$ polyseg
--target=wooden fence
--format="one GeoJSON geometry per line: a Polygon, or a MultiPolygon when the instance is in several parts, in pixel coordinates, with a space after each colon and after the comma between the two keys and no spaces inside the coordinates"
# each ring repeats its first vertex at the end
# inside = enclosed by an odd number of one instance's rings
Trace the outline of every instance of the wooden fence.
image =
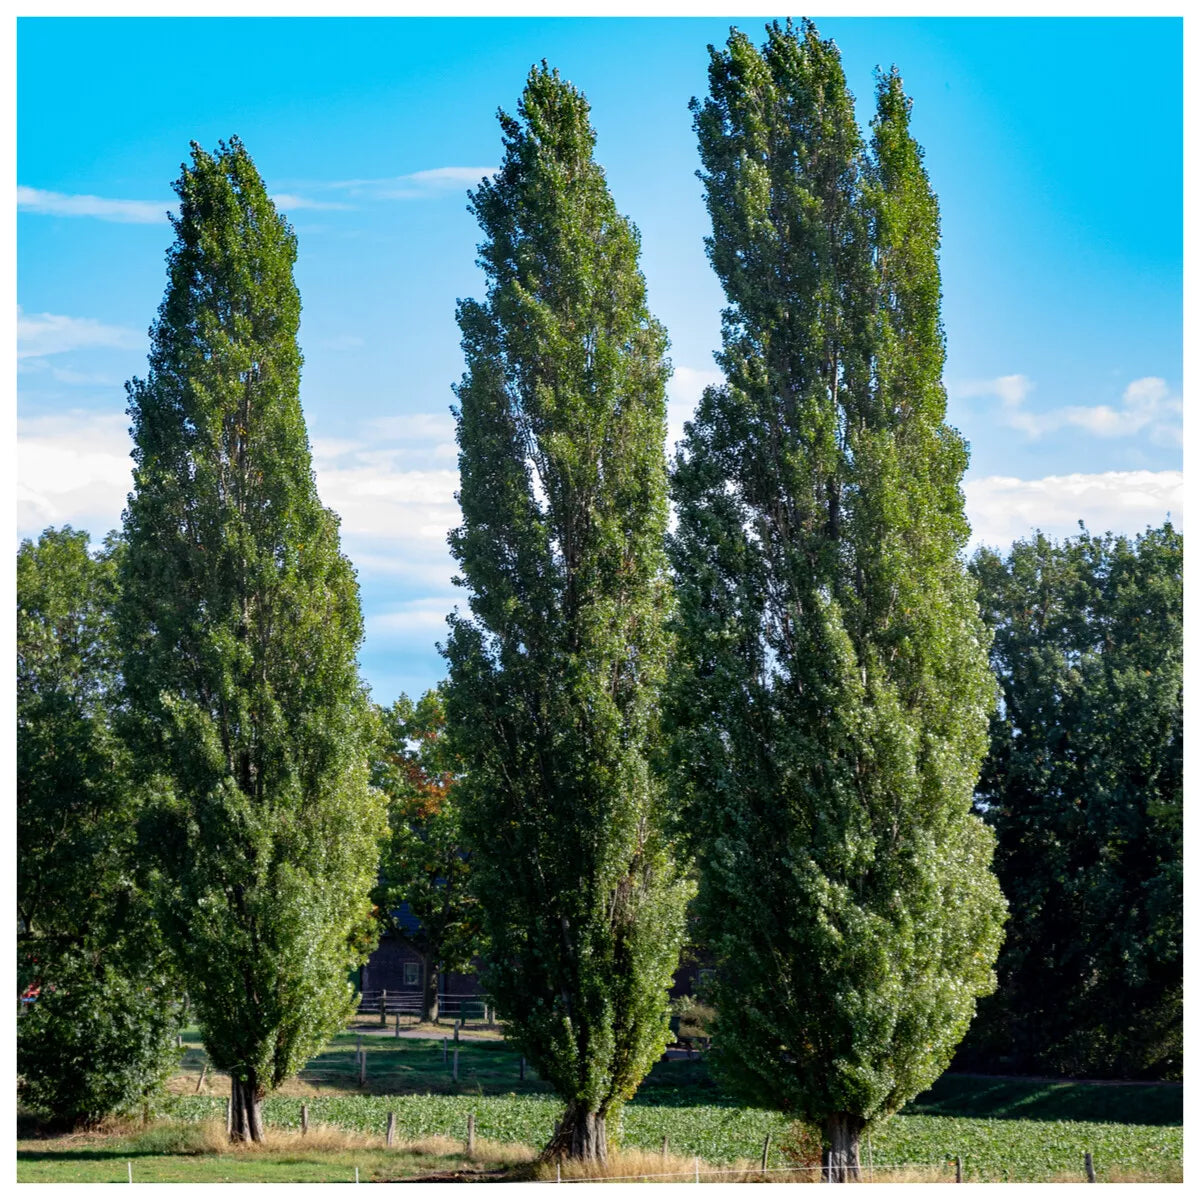
{"type": "MultiPolygon", "coordinates": [[[[363,1016],[377,1016],[381,1013],[420,1016],[423,1003],[422,993],[418,991],[380,990],[365,990],[361,995],[358,1011],[363,1016]]],[[[474,994],[439,992],[439,1015],[443,1018],[456,1018],[464,1022],[471,1021],[487,1023],[494,1019],[494,1012],[489,997],[474,994]]]]}

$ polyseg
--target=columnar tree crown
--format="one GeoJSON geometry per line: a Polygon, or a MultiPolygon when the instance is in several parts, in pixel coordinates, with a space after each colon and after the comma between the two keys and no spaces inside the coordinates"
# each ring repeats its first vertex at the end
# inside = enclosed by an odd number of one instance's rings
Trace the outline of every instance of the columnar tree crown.
{"type": "Polygon", "coordinates": [[[659,742],[658,708],[668,649],[664,626],[670,598],[663,541],[668,514],[664,464],[666,335],[647,309],[635,228],[618,214],[593,153],[594,136],[584,95],[544,66],[532,70],[516,118],[500,114],[506,152],[500,172],[473,191],[471,206],[485,234],[479,257],[488,279],[487,301],[459,304],[467,371],[457,391],[463,523],[450,540],[470,595],[472,617],[452,620],[448,715],[466,767],[462,798],[490,947],[489,987],[514,1039],[569,1106],[549,1153],[603,1155],[605,1120],[629,1097],[668,1039],[667,989],[678,957],[687,892],[663,831],[663,792],[653,765],[659,742]]]}
{"type": "Polygon", "coordinates": [[[707,390],[687,434],[673,481],[680,522],[672,543],[679,600],[680,654],[671,703],[679,792],[696,835],[707,929],[717,956],[718,1051],[727,1076],[749,1098],[824,1126],[828,1144],[849,1146],[865,1123],[895,1111],[943,1071],[974,1010],[975,998],[991,989],[1004,903],[989,868],[992,838],[970,809],[993,697],[983,630],[960,555],[967,533],[959,482],[968,457],[961,437],[944,423],[937,206],[909,128],[909,104],[895,71],[880,78],[871,147],[863,145],[836,47],[809,25],[771,26],[761,51],[737,30],[710,58],[710,98],[693,104],[712,227],[709,254],[727,295],[720,363],[727,382],[707,390]]]}
{"type": "Polygon", "coordinates": [[[299,296],[292,277],[297,245],[241,143],[235,139],[211,156],[196,146],[175,187],[180,200],[168,262],[169,285],[154,326],[148,376],[128,384],[135,450],[135,487],[126,512],[120,617],[130,736],[162,795],[151,836],[160,867],[164,921],[178,952],[209,1055],[253,1101],[296,1071],[344,1021],[354,1001],[347,973],[365,954],[372,927],[368,892],[375,879],[382,804],[367,782],[367,709],[355,658],[363,630],[353,569],[339,551],[337,518],[318,501],[299,398],[299,296]]]}

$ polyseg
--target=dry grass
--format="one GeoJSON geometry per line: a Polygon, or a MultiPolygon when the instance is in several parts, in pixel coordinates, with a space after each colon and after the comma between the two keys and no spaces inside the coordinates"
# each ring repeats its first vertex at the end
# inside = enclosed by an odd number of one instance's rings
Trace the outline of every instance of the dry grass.
{"type": "MultiPolygon", "coordinates": [[[[694,1157],[630,1150],[609,1153],[607,1164],[563,1162],[558,1168],[555,1163],[537,1162],[532,1169],[531,1178],[541,1181],[555,1180],[560,1168],[562,1180],[603,1180],[627,1182],[695,1182],[697,1161],[694,1157]]],[[[699,1160],[699,1182],[704,1183],[821,1183],[820,1170],[803,1168],[788,1170],[774,1168],[764,1173],[758,1163],[744,1159],[731,1164],[713,1164],[699,1160]]],[[[953,1171],[940,1165],[876,1169],[872,1178],[864,1163],[860,1182],[893,1183],[953,1183],[953,1171]]]]}

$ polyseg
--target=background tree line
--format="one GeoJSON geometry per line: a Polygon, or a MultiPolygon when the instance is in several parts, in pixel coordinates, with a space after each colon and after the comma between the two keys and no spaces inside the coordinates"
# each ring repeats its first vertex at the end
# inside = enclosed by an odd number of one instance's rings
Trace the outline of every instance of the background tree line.
{"type": "Polygon", "coordinates": [[[961,487],[967,447],[944,420],[938,214],[898,74],[880,75],[869,142],[859,133],[836,47],[807,24],[769,27],[761,50],[738,31],[710,55],[710,97],[693,105],[713,234],[708,250],[725,290],[721,387],[707,390],[669,478],[665,454],[666,333],[647,309],[637,233],[608,194],[584,95],[544,64],[531,72],[515,116],[502,113],[503,167],[471,193],[488,293],[458,307],[467,371],[457,391],[463,525],[451,534],[471,612],[452,618],[445,692],[373,708],[354,663],[362,628],[353,573],[316,491],[300,404],[295,240],[238,140],[186,163],[147,378],[128,385],[137,466],[122,535],[91,557],[85,533],[53,529],[18,551],[18,883],[20,975],[43,986],[19,1027],[19,1066],[30,1101],[77,1120],[140,1103],[164,1072],[185,994],[213,1060],[233,1078],[234,1136],[261,1139],[260,1099],[300,1066],[353,1011],[350,976],[384,926],[412,938],[431,979],[488,945],[486,981],[512,1036],[565,1103],[546,1155],[603,1158],[613,1122],[668,1039],[667,995],[697,880],[703,937],[717,960],[717,1065],[737,1093],[821,1126],[832,1178],[854,1177],[859,1135],[937,1078],[988,992],[1008,896],[1009,937],[962,1061],[1094,1073],[1169,1074],[1179,1069],[1181,832],[1181,538],[1169,525],[1135,539],[1036,540],[966,562],[961,487]],[[70,1058],[84,1008],[106,997],[107,1067],[70,1058]],[[422,921],[416,934],[391,918],[401,901],[422,921]],[[667,537],[668,486],[680,526],[667,537]]]}

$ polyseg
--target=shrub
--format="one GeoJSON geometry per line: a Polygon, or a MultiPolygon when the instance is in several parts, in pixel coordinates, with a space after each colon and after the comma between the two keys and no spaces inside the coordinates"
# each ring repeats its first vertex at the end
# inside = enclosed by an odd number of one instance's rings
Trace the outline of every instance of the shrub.
{"type": "Polygon", "coordinates": [[[178,1004],[162,997],[169,994],[154,980],[131,980],[113,968],[78,955],[61,962],[18,1024],[17,1063],[23,1103],[59,1125],[94,1125],[107,1115],[133,1113],[161,1088],[177,1059],[173,1043],[182,1015],[178,1004]]]}

